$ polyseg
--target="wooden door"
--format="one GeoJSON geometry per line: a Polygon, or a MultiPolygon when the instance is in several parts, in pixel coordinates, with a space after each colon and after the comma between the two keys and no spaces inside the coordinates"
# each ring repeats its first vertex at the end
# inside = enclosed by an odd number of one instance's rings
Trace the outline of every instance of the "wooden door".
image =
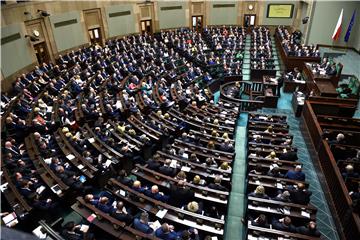
{"type": "Polygon", "coordinates": [[[203,16],[201,15],[197,15],[199,16],[192,16],[192,29],[196,31],[202,31],[203,27],[203,16]]]}
{"type": "Polygon", "coordinates": [[[47,49],[46,44],[45,42],[41,42],[43,43],[34,44],[33,47],[39,64],[42,64],[43,62],[48,63],[50,62],[50,57],[47,49]]]}
{"type": "Polygon", "coordinates": [[[96,43],[100,45],[102,45],[101,29],[99,28],[92,28],[94,29],[89,29],[88,31],[91,44],[96,44],[96,43]]]}
{"type": "Polygon", "coordinates": [[[152,26],[152,21],[151,19],[149,20],[141,20],[140,22],[140,26],[141,32],[142,34],[146,33],[151,34],[153,33],[152,26]]]}

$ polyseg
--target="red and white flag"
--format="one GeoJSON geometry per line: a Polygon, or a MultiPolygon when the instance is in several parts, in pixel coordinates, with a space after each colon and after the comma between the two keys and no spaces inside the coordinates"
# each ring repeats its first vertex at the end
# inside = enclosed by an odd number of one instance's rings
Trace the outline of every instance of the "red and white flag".
{"type": "Polygon", "coordinates": [[[343,16],[343,9],[342,9],[336,26],[334,32],[332,36],[332,38],[335,42],[340,36],[341,32],[341,28],[343,16]]]}

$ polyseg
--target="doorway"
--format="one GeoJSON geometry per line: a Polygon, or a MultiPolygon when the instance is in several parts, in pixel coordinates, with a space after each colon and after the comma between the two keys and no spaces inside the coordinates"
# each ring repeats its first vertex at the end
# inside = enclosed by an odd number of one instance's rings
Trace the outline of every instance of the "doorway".
{"type": "Polygon", "coordinates": [[[45,62],[45,63],[49,63],[50,61],[50,57],[46,46],[46,42],[43,42],[35,44],[33,46],[39,65],[45,62]]]}
{"type": "Polygon", "coordinates": [[[255,26],[256,20],[256,15],[254,14],[245,14],[244,17],[244,27],[250,27],[255,26]]]}
{"type": "Polygon", "coordinates": [[[102,45],[101,30],[100,28],[92,28],[94,29],[89,29],[88,31],[91,44],[93,44],[93,45],[97,43],[97,44],[102,45]]]}
{"type": "Polygon", "coordinates": [[[88,38],[91,44],[97,44],[102,45],[105,43],[105,39],[103,38],[105,35],[104,31],[104,27],[102,19],[101,10],[100,8],[95,8],[93,9],[89,9],[83,10],[85,26],[87,31],[88,31],[88,38]]]}
{"type": "Polygon", "coordinates": [[[192,29],[195,31],[202,31],[203,25],[203,16],[201,15],[197,15],[199,16],[192,16],[192,29]]]}
{"type": "Polygon", "coordinates": [[[147,33],[152,34],[152,21],[151,19],[149,20],[141,20],[140,22],[140,26],[141,32],[142,34],[147,33]]]}

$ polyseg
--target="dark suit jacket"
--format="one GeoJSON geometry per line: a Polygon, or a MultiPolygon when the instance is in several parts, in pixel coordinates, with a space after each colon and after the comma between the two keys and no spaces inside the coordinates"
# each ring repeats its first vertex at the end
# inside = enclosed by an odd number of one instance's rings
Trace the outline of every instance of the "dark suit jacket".
{"type": "Polygon", "coordinates": [[[149,169],[154,170],[159,170],[157,169],[161,166],[160,165],[157,161],[151,160],[150,160],[146,162],[148,166],[149,169]]]}
{"type": "Polygon", "coordinates": [[[297,153],[292,151],[288,151],[288,152],[280,154],[279,159],[281,160],[296,161],[298,159],[297,154],[297,153]]]}
{"type": "Polygon", "coordinates": [[[186,204],[194,199],[194,193],[191,189],[187,188],[178,188],[177,186],[173,185],[171,185],[170,190],[170,198],[169,200],[170,204],[174,205],[175,206],[180,207],[186,204]]]}
{"type": "Polygon", "coordinates": [[[309,227],[302,226],[297,228],[297,232],[301,234],[312,236],[320,237],[321,234],[320,233],[317,229],[312,230],[312,229],[307,228],[309,227]]]}
{"type": "Polygon", "coordinates": [[[210,183],[208,186],[209,188],[221,191],[229,191],[227,188],[221,185],[213,183],[210,183]]]}
{"type": "Polygon", "coordinates": [[[296,227],[291,224],[288,226],[287,226],[283,223],[281,223],[277,220],[274,219],[272,222],[272,224],[273,228],[279,230],[289,232],[296,232],[296,227]]]}
{"type": "Polygon", "coordinates": [[[310,197],[312,194],[312,192],[311,191],[303,190],[290,190],[290,198],[292,202],[298,204],[307,205],[310,201],[310,197]]]}
{"type": "Polygon", "coordinates": [[[176,175],[176,169],[169,167],[165,166],[161,166],[160,168],[159,166],[159,172],[163,174],[168,176],[172,176],[172,177],[176,175]]]}

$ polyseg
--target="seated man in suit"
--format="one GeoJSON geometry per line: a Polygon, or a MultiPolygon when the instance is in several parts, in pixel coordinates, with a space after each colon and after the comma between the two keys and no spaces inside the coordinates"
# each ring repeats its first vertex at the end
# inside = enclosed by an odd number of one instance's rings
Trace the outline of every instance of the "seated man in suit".
{"type": "Polygon", "coordinates": [[[150,234],[153,233],[153,229],[150,227],[148,217],[148,213],[146,212],[142,212],[140,216],[140,218],[135,218],[133,222],[133,226],[135,229],[140,231],[146,234],[150,234]]]}
{"type": "Polygon", "coordinates": [[[208,186],[209,188],[221,191],[229,191],[226,187],[222,186],[221,183],[222,180],[220,176],[216,176],[214,180],[214,183],[210,183],[208,186]]]}
{"type": "Polygon", "coordinates": [[[273,228],[279,230],[289,232],[296,232],[297,228],[293,225],[290,217],[286,216],[286,217],[277,220],[275,219],[272,220],[272,224],[273,228]]]}
{"type": "Polygon", "coordinates": [[[279,158],[280,160],[295,161],[298,159],[297,154],[295,151],[286,151],[286,149],[284,149],[285,151],[279,155],[279,158]]]}
{"type": "Polygon", "coordinates": [[[169,196],[164,195],[164,193],[160,192],[159,193],[159,189],[157,185],[154,185],[150,188],[152,189],[146,189],[144,192],[144,194],[159,201],[166,202],[169,200],[169,196]]]}
{"type": "Polygon", "coordinates": [[[200,240],[199,233],[198,235],[198,230],[196,229],[190,228],[190,229],[182,231],[180,235],[181,238],[179,239],[184,240],[200,240]]]}
{"type": "Polygon", "coordinates": [[[312,194],[312,192],[306,189],[305,190],[305,185],[302,183],[298,183],[297,188],[298,189],[290,190],[289,189],[290,194],[290,198],[292,202],[298,204],[307,205],[310,201],[310,197],[312,194]]]}
{"type": "Polygon", "coordinates": [[[286,178],[299,181],[305,181],[305,175],[302,171],[302,169],[301,165],[297,165],[294,170],[290,170],[286,173],[285,178],[286,178]]]}
{"type": "Polygon", "coordinates": [[[89,191],[92,187],[90,186],[85,186],[80,180],[80,176],[77,176],[74,171],[65,170],[63,166],[60,165],[56,167],[56,173],[59,178],[67,185],[77,190],[79,190],[83,192],[89,191]]]}
{"type": "Polygon", "coordinates": [[[345,171],[342,172],[342,175],[345,180],[348,178],[357,178],[359,177],[359,173],[355,172],[354,171],[354,166],[352,164],[348,164],[347,166],[346,164],[345,171]]]}
{"type": "Polygon", "coordinates": [[[165,175],[173,177],[176,175],[176,169],[175,169],[171,167],[170,168],[171,161],[170,159],[166,159],[164,165],[160,167],[159,168],[159,172],[165,175]]]}
{"type": "Polygon", "coordinates": [[[234,152],[234,147],[231,143],[230,140],[226,139],[220,146],[220,150],[222,151],[229,152],[234,152]]]}
{"type": "Polygon", "coordinates": [[[100,198],[97,205],[96,206],[97,208],[103,212],[107,213],[111,213],[113,210],[114,209],[112,205],[113,201],[111,200],[107,197],[103,196],[104,197],[100,197],[100,198]]]}
{"type": "Polygon", "coordinates": [[[283,192],[278,194],[274,199],[273,197],[273,200],[287,202],[291,202],[289,190],[288,192],[287,190],[283,192]]]}
{"type": "Polygon", "coordinates": [[[61,235],[66,239],[77,240],[81,240],[86,239],[90,240],[94,239],[94,235],[91,233],[87,232],[83,232],[79,229],[81,229],[81,225],[74,225],[76,224],[72,221],[69,222],[68,222],[64,225],[64,229],[62,230],[61,235]]]}
{"type": "Polygon", "coordinates": [[[268,222],[266,215],[262,214],[261,214],[255,219],[251,219],[251,225],[254,226],[266,228],[270,228],[270,224],[268,222]]]}
{"type": "Polygon", "coordinates": [[[334,76],[337,74],[336,65],[334,62],[330,67],[330,68],[327,69],[326,72],[327,75],[334,76]]]}
{"type": "Polygon", "coordinates": [[[308,225],[306,227],[304,226],[298,227],[297,230],[298,233],[302,234],[316,237],[320,237],[321,234],[320,233],[317,229],[316,222],[312,221],[310,221],[308,225]]]}
{"type": "Polygon", "coordinates": [[[328,145],[329,143],[329,145],[336,144],[346,144],[346,142],[344,134],[341,133],[337,134],[336,139],[332,140],[330,140],[329,141],[327,137],[326,140],[328,140],[328,145]]]}
{"type": "Polygon", "coordinates": [[[158,228],[155,232],[155,236],[163,240],[175,240],[179,239],[180,235],[176,232],[174,230],[174,226],[172,225],[166,224],[168,223],[163,223],[161,227],[158,228]]]}
{"type": "Polygon", "coordinates": [[[170,198],[169,200],[170,204],[171,204],[177,207],[180,207],[187,203],[189,201],[193,200],[195,195],[193,191],[187,187],[185,186],[185,182],[181,180],[179,181],[178,181],[177,185],[173,184],[171,185],[170,190],[170,198]]]}
{"type": "Polygon", "coordinates": [[[155,154],[152,159],[151,157],[146,163],[148,168],[152,170],[157,171],[161,165],[160,164],[158,160],[158,159],[160,156],[155,154]]]}
{"type": "Polygon", "coordinates": [[[127,174],[125,170],[120,170],[119,172],[119,176],[117,177],[117,181],[118,181],[123,184],[127,186],[132,186],[134,181],[129,177],[128,178],[127,174]]]}
{"type": "Polygon", "coordinates": [[[131,224],[129,223],[133,222],[133,216],[130,215],[132,214],[129,214],[122,201],[119,201],[116,206],[116,208],[111,214],[111,216],[119,220],[119,221],[126,222],[127,224],[131,224]]]}

